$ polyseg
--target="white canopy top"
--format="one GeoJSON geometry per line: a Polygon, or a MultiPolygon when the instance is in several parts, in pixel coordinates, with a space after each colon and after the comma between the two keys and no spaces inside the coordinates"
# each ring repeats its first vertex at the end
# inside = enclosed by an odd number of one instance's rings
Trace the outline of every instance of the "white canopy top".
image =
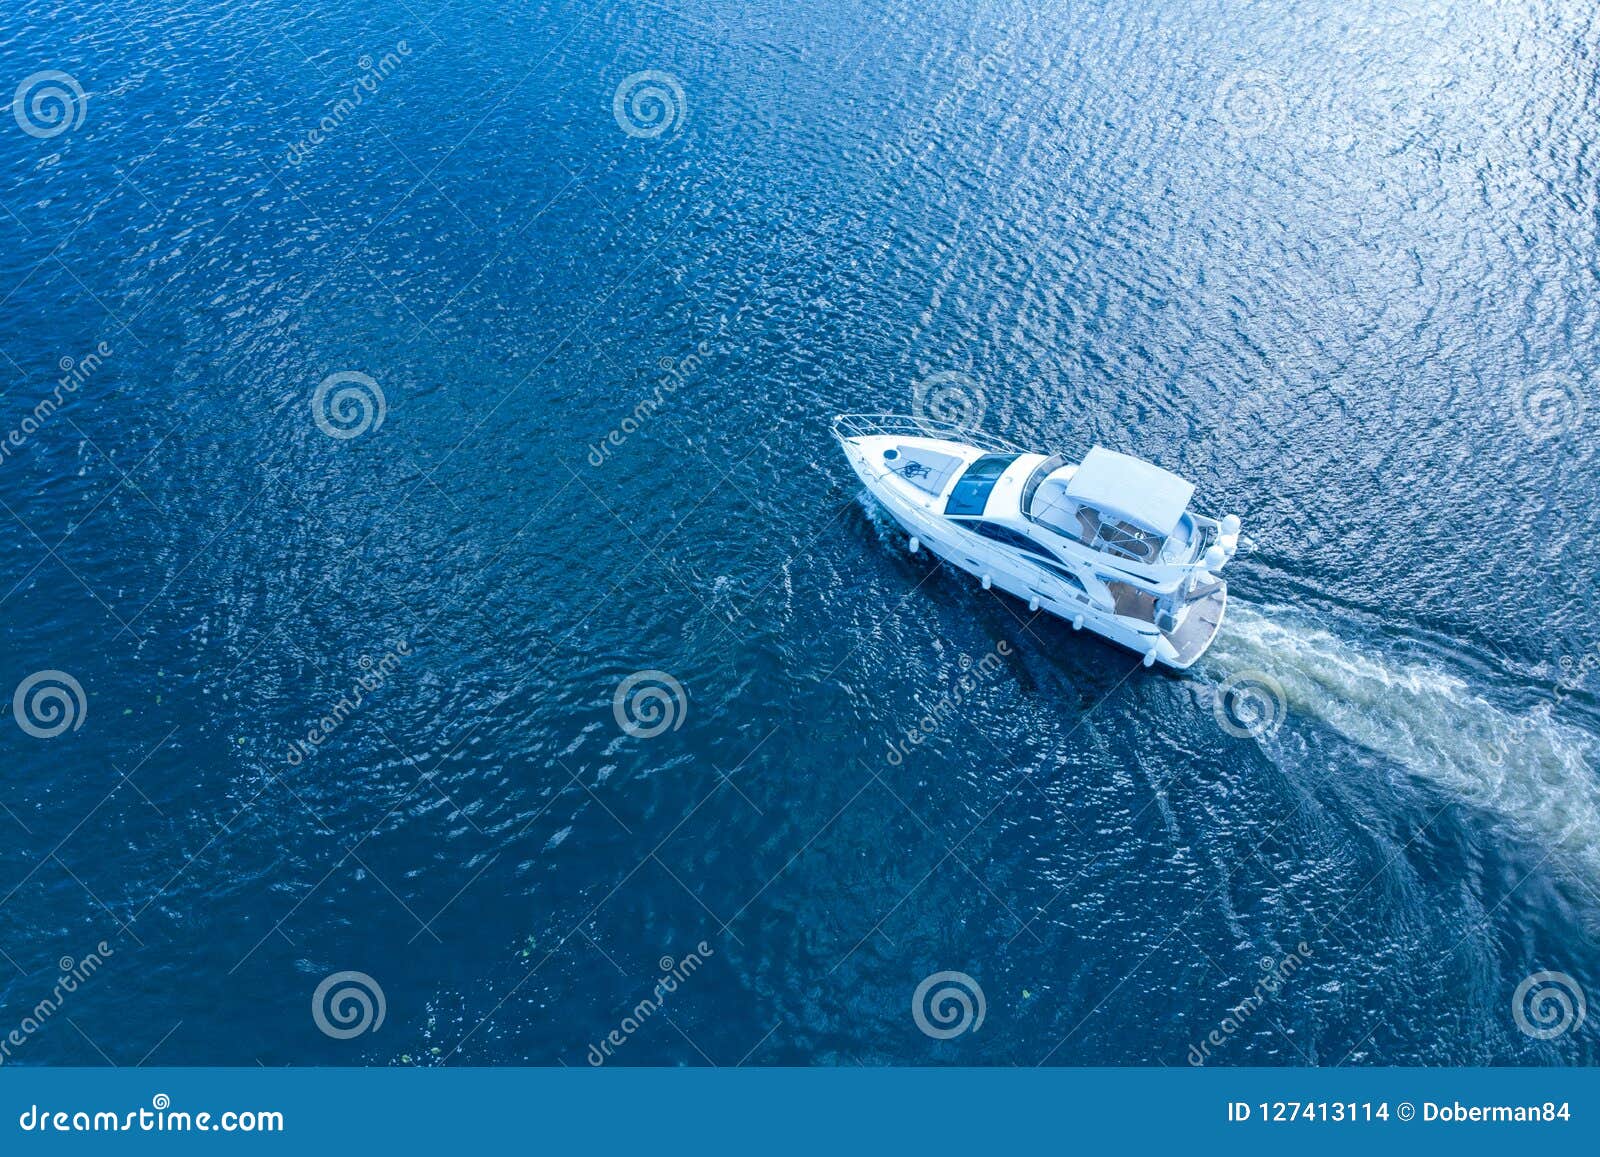
{"type": "Polygon", "coordinates": [[[1162,537],[1172,534],[1185,510],[1194,490],[1193,484],[1161,468],[1140,459],[1095,446],[1087,454],[1066,486],[1066,494],[1073,499],[1125,520],[1162,537]]]}

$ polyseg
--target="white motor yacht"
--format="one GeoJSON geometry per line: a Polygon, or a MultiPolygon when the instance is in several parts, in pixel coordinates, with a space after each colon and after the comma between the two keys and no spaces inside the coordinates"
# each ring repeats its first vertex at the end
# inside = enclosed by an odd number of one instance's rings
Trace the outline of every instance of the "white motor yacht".
{"type": "Polygon", "coordinates": [[[1240,520],[1232,514],[1217,520],[1187,509],[1195,486],[1152,463],[1095,445],[1077,463],[1059,454],[1036,453],[973,430],[906,415],[840,415],[832,428],[854,471],[880,505],[907,531],[911,552],[925,548],[994,587],[1026,601],[1031,611],[1045,610],[1141,654],[1147,667],[1159,663],[1179,670],[1191,666],[1214,640],[1226,610],[1226,583],[1216,576],[1239,549],[1240,520]]]}

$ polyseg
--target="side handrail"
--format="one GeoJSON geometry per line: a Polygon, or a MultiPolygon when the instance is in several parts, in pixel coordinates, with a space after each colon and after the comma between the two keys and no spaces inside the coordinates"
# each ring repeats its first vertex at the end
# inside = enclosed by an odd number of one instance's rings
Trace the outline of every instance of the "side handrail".
{"type": "Polygon", "coordinates": [[[1028,452],[1025,448],[1003,438],[972,427],[918,415],[902,414],[840,414],[832,420],[832,434],[840,440],[857,437],[895,435],[936,438],[967,443],[989,452],[1022,454],[1028,452]]]}

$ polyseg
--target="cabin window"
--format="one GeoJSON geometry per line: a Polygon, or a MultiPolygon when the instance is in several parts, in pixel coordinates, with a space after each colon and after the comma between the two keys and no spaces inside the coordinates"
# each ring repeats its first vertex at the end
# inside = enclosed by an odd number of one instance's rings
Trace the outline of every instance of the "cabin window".
{"type": "Polygon", "coordinates": [[[1020,508],[1025,514],[1029,514],[1034,496],[1042,482],[1051,474],[1069,464],[1069,459],[1059,454],[1048,458],[1034,470],[1024,485],[1021,496],[1020,508]]]}
{"type": "Polygon", "coordinates": [[[1054,557],[1050,552],[1033,541],[1025,535],[1008,527],[990,522],[979,521],[967,525],[976,532],[997,542],[1053,561],[1054,557]]]}
{"type": "Polygon", "coordinates": [[[1077,592],[1087,598],[1088,594],[1087,589],[1079,578],[1065,566],[1052,562],[1039,561],[1037,565],[1047,570],[1054,576],[1065,582],[1077,592]]]}
{"type": "Polygon", "coordinates": [[[1025,552],[1030,556],[1028,561],[1066,583],[1083,596],[1088,597],[1087,589],[1079,578],[1051,552],[1022,533],[1003,525],[982,521],[962,521],[961,525],[992,540],[1025,552]]]}
{"type": "Polygon", "coordinates": [[[1020,455],[986,454],[974,461],[955,485],[947,502],[945,514],[949,516],[962,516],[981,515],[997,480],[1020,455]]]}

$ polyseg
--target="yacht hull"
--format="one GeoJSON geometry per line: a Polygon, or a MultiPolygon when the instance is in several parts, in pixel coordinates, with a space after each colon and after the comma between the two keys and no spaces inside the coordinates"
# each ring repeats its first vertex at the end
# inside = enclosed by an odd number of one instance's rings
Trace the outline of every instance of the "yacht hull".
{"type": "Polygon", "coordinates": [[[956,522],[904,499],[875,465],[875,446],[854,446],[844,442],[849,463],[877,506],[905,532],[912,550],[926,550],[993,589],[1001,590],[1027,603],[1030,608],[1048,612],[1077,628],[1088,630],[1143,657],[1147,666],[1158,664],[1172,669],[1185,670],[1200,658],[1218,632],[1226,607],[1226,584],[1218,581],[1214,590],[1190,609],[1176,629],[1165,633],[1151,621],[1114,613],[1114,609],[1099,604],[1078,585],[1063,581],[1014,550],[1007,549],[965,529],[956,522]]]}

